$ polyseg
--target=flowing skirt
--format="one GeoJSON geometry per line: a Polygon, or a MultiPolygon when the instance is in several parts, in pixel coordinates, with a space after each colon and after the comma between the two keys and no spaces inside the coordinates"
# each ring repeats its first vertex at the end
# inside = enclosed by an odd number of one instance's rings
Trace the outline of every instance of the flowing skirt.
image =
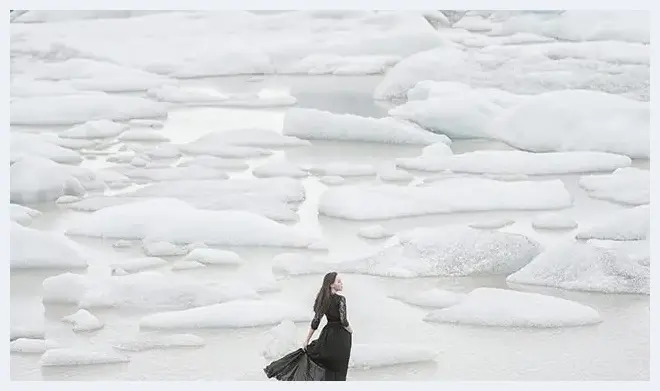
{"type": "Polygon", "coordinates": [[[275,378],[281,381],[345,381],[346,379],[352,343],[352,335],[344,327],[337,323],[328,323],[323,329],[318,339],[310,343],[306,350],[299,349],[269,364],[264,370],[268,378],[275,378]]]}

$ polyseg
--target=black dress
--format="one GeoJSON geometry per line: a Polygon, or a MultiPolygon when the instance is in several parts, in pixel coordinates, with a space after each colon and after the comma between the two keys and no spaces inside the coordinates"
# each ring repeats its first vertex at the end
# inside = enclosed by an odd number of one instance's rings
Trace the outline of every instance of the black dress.
{"type": "Polygon", "coordinates": [[[274,377],[282,381],[345,381],[346,379],[352,344],[352,334],[346,329],[350,326],[347,319],[346,302],[345,297],[332,293],[329,307],[325,313],[316,313],[311,323],[311,329],[318,329],[321,319],[325,314],[327,322],[317,340],[311,342],[305,352],[301,349],[288,354],[280,359],[273,362],[264,369],[266,375],[270,378],[274,377]]]}

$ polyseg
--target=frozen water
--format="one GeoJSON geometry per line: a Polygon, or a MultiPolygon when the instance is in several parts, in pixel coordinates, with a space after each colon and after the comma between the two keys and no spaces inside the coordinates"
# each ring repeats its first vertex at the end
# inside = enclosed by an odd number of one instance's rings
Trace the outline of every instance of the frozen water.
{"type": "Polygon", "coordinates": [[[381,239],[389,237],[393,235],[393,233],[389,232],[387,229],[380,225],[372,225],[363,227],[358,231],[358,235],[364,238],[371,239],[381,239]]]}
{"type": "Polygon", "coordinates": [[[649,205],[644,205],[622,210],[603,219],[602,222],[579,231],[576,236],[579,239],[627,240],[643,240],[648,238],[650,227],[650,209],[649,205]]]}
{"type": "Polygon", "coordinates": [[[22,226],[14,222],[11,222],[10,239],[10,261],[11,269],[78,269],[87,267],[87,259],[77,244],[60,234],[38,230],[22,226]]]}
{"type": "Polygon", "coordinates": [[[139,141],[160,142],[164,142],[171,141],[162,132],[158,130],[146,129],[131,129],[121,134],[118,138],[122,141],[139,141]]]}
{"type": "Polygon", "coordinates": [[[98,330],[104,327],[104,324],[97,317],[93,315],[88,311],[84,309],[80,309],[75,313],[71,315],[66,316],[61,320],[64,322],[73,324],[73,331],[80,332],[86,332],[98,330]]]}
{"type": "Polygon", "coordinates": [[[296,165],[285,161],[277,161],[273,162],[269,162],[257,167],[252,170],[253,175],[258,178],[286,177],[295,178],[303,178],[309,176],[308,172],[302,169],[296,165]]]}
{"type": "Polygon", "coordinates": [[[46,158],[58,163],[73,164],[81,163],[82,159],[79,153],[70,149],[65,148],[50,141],[50,139],[31,134],[25,134],[14,132],[10,132],[10,162],[15,162],[26,156],[36,156],[46,158]]]}
{"type": "Polygon", "coordinates": [[[293,105],[297,102],[295,98],[289,95],[282,94],[274,95],[266,93],[252,94],[225,94],[218,91],[214,91],[190,89],[170,85],[148,90],[146,95],[159,101],[169,102],[194,106],[223,106],[268,107],[289,106],[293,105]]]}
{"type": "Polygon", "coordinates": [[[171,270],[175,271],[186,270],[202,268],[206,267],[206,265],[202,263],[195,261],[187,261],[183,260],[181,261],[177,261],[172,264],[171,269],[171,270]]]}
{"type": "Polygon", "coordinates": [[[125,363],[130,361],[129,357],[120,354],[108,347],[102,346],[94,346],[83,348],[57,348],[47,350],[42,356],[40,362],[42,366],[64,366],[87,365],[109,364],[120,363],[125,363]]]}
{"type": "Polygon", "coordinates": [[[177,246],[171,243],[163,241],[149,242],[151,241],[145,241],[142,243],[142,247],[146,255],[157,257],[164,256],[170,256],[183,255],[188,253],[188,250],[186,248],[177,246]]]}
{"type": "Polygon", "coordinates": [[[495,220],[488,220],[470,223],[468,227],[479,229],[498,229],[515,223],[515,221],[511,219],[497,219],[495,220]]]}
{"type": "Polygon", "coordinates": [[[650,203],[650,171],[633,167],[616,169],[613,173],[604,175],[594,175],[582,177],[579,182],[580,186],[586,190],[591,197],[632,205],[641,205],[650,203]]]}
{"type": "Polygon", "coordinates": [[[191,262],[197,262],[208,265],[239,265],[244,262],[239,255],[234,252],[225,250],[220,250],[208,248],[195,248],[184,259],[184,261],[191,262]]]}
{"type": "Polygon", "coordinates": [[[573,229],[577,227],[578,223],[574,219],[569,216],[559,213],[545,213],[534,217],[532,221],[532,227],[539,229],[573,229]]]}
{"type": "Polygon", "coordinates": [[[28,226],[32,223],[33,219],[39,217],[42,213],[37,210],[24,206],[13,203],[9,205],[10,220],[15,222],[24,226],[28,226]]]}
{"type": "Polygon", "coordinates": [[[173,334],[164,336],[156,335],[139,335],[132,339],[127,339],[114,343],[113,346],[116,349],[125,351],[138,352],[156,349],[187,348],[198,347],[203,347],[205,343],[204,339],[198,336],[191,334],[173,334]]]}
{"type": "Polygon", "coordinates": [[[452,306],[463,300],[466,296],[465,294],[434,288],[426,290],[422,290],[391,295],[391,298],[410,304],[422,307],[444,308],[452,306]]]}
{"type": "Polygon", "coordinates": [[[116,137],[126,130],[128,130],[128,126],[111,121],[105,120],[100,120],[96,121],[88,121],[83,124],[75,126],[65,131],[58,133],[59,137],[67,138],[80,139],[111,138],[116,137]]]}
{"type": "Polygon", "coordinates": [[[53,349],[59,347],[59,344],[51,340],[38,339],[26,338],[19,338],[10,342],[10,353],[33,354],[42,354],[48,349],[53,349]]]}
{"type": "Polygon", "coordinates": [[[514,327],[555,327],[580,326],[600,323],[602,319],[596,310],[573,301],[534,293],[518,292],[510,290],[489,288],[478,288],[470,293],[462,300],[455,305],[429,313],[423,320],[430,322],[452,323],[485,326],[514,327]]]}
{"type": "Polygon", "coordinates": [[[343,162],[332,162],[328,163],[312,166],[307,170],[316,175],[338,177],[351,177],[372,176],[376,174],[377,170],[373,165],[365,164],[351,164],[343,162]]]}
{"type": "Polygon", "coordinates": [[[236,159],[225,159],[212,156],[198,156],[188,160],[182,161],[178,166],[199,166],[212,168],[224,170],[242,170],[246,169],[250,166],[244,161],[236,159]]]}
{"type": "Polygon", "coordinates": [[[149,257],[134,258],[129,260],[114,263],[110,266],[114,269],[121,269],[129,273],[133,273],[149,269],[162,267],[168,263],[164,260],[155,256],[151,256],[149,257]]]}

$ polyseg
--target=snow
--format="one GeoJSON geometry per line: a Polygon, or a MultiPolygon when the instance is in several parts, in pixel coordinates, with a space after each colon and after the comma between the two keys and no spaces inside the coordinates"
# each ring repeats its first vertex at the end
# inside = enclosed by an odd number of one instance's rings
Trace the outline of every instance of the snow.
{"type": "Polygon", "coordinates": [[[196,155],[208,155],[223,158],[254,158],[272,155],[272,152],[266,149],[253,147],[231,145],[222,137],[218,137],[213,133],[201,137],[197,140],[189,143],[179,145],[178,148],[182,153],[196,155]]]}
{"type": "Polygon", "coordinates": [[[179,164],[180,167],[195,166],[209,167],[209,168],[229,170],[243,170],[249,168],[249,164],[244,161],[236,159],[225,159],[212,156],[198,156],[188,160],[184,161],[179,164]]]}
{"type": "Polygon", "coordinates": [[[35,156],[49,159],[57,163],[72,164],[76,164],[81,163],[82,159],[79,153],[70,149],[64,148],[50,141],[50,139],[34,134],[10,132],[10,162],[15,162],[26,156],[35,156]]]}
{"type": "Polygon", "coordinates": [[[217,179],[217,180],[228,179],[229,177],[225,172],[210,168],[197,166],[190,166],[188,167],[147,168],[137,168],[125,172],[126,176],[135,179],[144,179],[154,181],[169,181],[194,180],[217,179]]]}
{"type": "Polygon", "coordinates": [[[145,150],[144,153],[149,159],[172,159],[181,156],[181,152],[180,152],[178,147],[174,145],[161,145],[157,147],[145,150]]]}
{"type": "Polygon", "coordinates": [[[242,210],[252,212],[279,221],[295,221],[298,217],[290,203],[305,200],[305,191],[300,181],[289,178],[267,178],[265,179],[231,179],[224,181],[211,180],[167,182],[155,183],[134,192],[123,194],[130,197],[157,197],[176,198],[187,202],[191,205],[201,209],[222,210],[242,210]]]}
{"type": "Polygon", "coordinates": [[[445,136],[431,133],[416,125],[392,118],[378,118],[362,117],[350,114],[338,114],[312,109],[294,108],[288,110],[285,115],[283,131],[285,135],[294,136],[309,140],[322,140],[345,141],[367,142],[393,144],[428,145],[438,142],[443,142],[448,144],[452,141],[445,136]]]}
{"type": "Polygon", "coordinates": [[[437,353],[429,348],[418,346],[414,346],[399,344],[354,344],[352,350],[348,368],[368,368],[383,367],[424,362],[435,360],[437,353]]]}
{"type": "Polygon", "coordinates": [[[146,241],[142,243],[142,247],[146,255],[157,257],[164,256],[170,256],[183,255],[188,253],[187,249],[180,247],[168,242],[162,241],[152,242],[146,241]]]}
{"type": "Polygon", "coordinates": [[[83,309],[80,309],[75,313],[71,315],[63,317],[62,320],[64,322],[73,324],[73,331],[80,332],[86,332],[98,330],[104,327],[104,323],[95,316],[88,311],[83,309]]]}
{"type": "Polygon", "coordinates": [[[302,59],[289,69],[284,69],[280,72],[287,73],[318,75],[331,74],[339,76],[354,75],[363,75],[380,74],[390,67],[398,62],[401,58],[397,56],[342,56],[330,54],[312,54],[302,59]]]}
{"type": "Polygon", "coordinates": [[[202,328],[236,328],[264,326],[277,324],[287,320],[295,322],[304,322],[311,321],[312,315],[310,310],[303,309],[284,302],[272,300],[236,300],[234,301],[180,311],[157,313],[143,317],[140,321],[140,328],[151,329],[179,329],[202,328]]]}
{"type": "Polygon", "coordinates": [[[377,170],[376,167],[370,164],[359,164],[337,161],[338,162],[333,162],[314,165],[308,168],[308,171],[316,175],[328,176],[349,177],[372,176],[376,174],[377,170]]]}
{"type": "Polygon", "coordinates": [[[196,106],[263,107],[270,107],[289,106],[294,105],[297,101],[294,97],[282,92],[275,94],[271,92],[264,91],[256,94],[250,94],[224,93],[214,90],[206,89],[186,88],[169,85],[151,89],[147,92],[147,96],[159,101],[175,103],[196,106]]]}
{"type": "Polygon", "coordinates": [[[113,247],[118,248],[127,248],[132,246],[133,242],[128,240],[119,240],[113,243],[113,247]]]}
{"type": "Polygon", "coordinates": [[[96,171],[97,178],[105,183],[109,187],[113,189],[119,188],[123,188],[131,185],[131,180],[126,176],[110,169],[96,171]]]}
{"type": "Polygon", "coordinates": [[[124,132],[118,137],[119,140],[124,141],[132,141],[165,142],[169,141],[169,138],[165,136],[162,132],[158,130],[146,129],[131,129],[124,132]]]}
{"type": "Polygon", "coordinates": [[[109,207],[78,218],[65,233],[72,235],[121,239],[144,239],[148,241],[166,241],[179,244],[202,242],[208,245],[256,246],[293,247],[306,247],[312,242],[311,238],[293,228],[275,222],[257,214],[241,211],[211,211],[196,209],[185,202],[172,199],[152,199],[150,200],[109,207]],[[164,210],[169,212],[164,214],[164,210]]]}
{"type": "Polygon", "coordinates": [[[588,192],[589,196],[594,198],[601,199],[632,205],[641,205],[650,203],[650,171],[631,167],[617,169],[612,174],[584,176],[580,178],[579,185],[588,192]]]}
{"type": "MultiPolygon", "coordinates": [[[[148,161],[142,158],[136,157],[132,159],[131,158],[130,163],[131,165],[137,167],[143,167],[147,166],[148,162],[148,161]]],[[[140,171],[137,172],[140,173],[140,171]]]]}
{"type": "Polygon", "coordinates": [[[307,146],[312,144],[308,141],[296,137],[284,135],[269,129],[255,128],[239,128],[227,130],[218,131],[207,133],[196,141],[201,144],[207,143],[210,144],[221,144],[250,147],[279,148],[288,147],[307,146]]]}
{"type": "Polygon", "coordinates": [[[440,142],[441,143],[435,143],[427,146],[422,149],[422,156],[431,157],[437,157],[441,156],[452,155],[453,152],[450,146],[444,143],[440,142]]]}
{"type": "Polygon", "coordinates": [[[129,126],[148,127],[158,129],[163,128],[164,126],[163,122],[158,120],[144,119],[133,119],[128,122],[129,126]]]}
{"type": "Polygon", "coordinates": [[[381,181],[388,182],[409,182],[414,179],[413,175],[406,171],[397,169],[395,165],[391,164],[384,167],[381,167],[378,171],[378,176],[381,181]]]}
{"type": "Polygon", "coordinates": [[[571,197],[561,180],[505,182],[479,178],[451,178],[423,187],[402,187],[389,185],[369,186],[361,185],[330,188],[322,194],[319,203],[319,213],[328,216],[353,220],[366,220],[416,216],[439,213],[450,213],[474,211],[558,209],[569,207],[572,203],[571,197]]]}
{"type": "Polygon", "coordinates": [[[491,136],[501,140],[517,148],[538,152],[561,151],[601,151],[627,155],[633,158],[648,158],[650,153],[650,107],[648,102],[642,102],[602,92],[579,90],[567,90],[546,93],[529,98],[492,121],[488,131],[491,136]]]}
{"type": "Polygon", "coordinates": [[[17,97],[50,96],[57,96],[73,94],[81,94],[86,93],[75,88],[69,82],[56,82],[41,80],[35,80],[25,76],[15,77],[11,76],[10,83],[10,97],[17,97]]]}
{"type": "Polygon", "coordinates": [[[328,176],[323,176],[320,178],[320,182],[326,185],[331,186],[335,186],[343,184],[346,181],[343,177],[335,175],[330,175],[328,176]]]}
{"type": "Polygon", "coordinates": [[[117,137],[120,134],[129,128],[127,125],[122,124],[107,120],[99,120],[95,121],[88,121],[83,124],[75,126],[65,131],[58,133],[59,137],[67,138],[80,139],[111,138],[117,137]]]}
{"type": "Polygon", "coordinates": [[[578,232],[576,236],[579,239],[625,240],[644,240],[649,237],[650,225],[650,205],[643,205],[632,208],[622,210],[616,212],[604,219],[599,223],[578,232]]]}
{"type": "Polygon", "coordinates": [[[16,204],[10,204],[9,207],[10,216],[10,220],[24,226],[27,226],[31,224],[34,218],[40,217],[42,213],[34,209],[24,206],[16,204]]]}
{"type": "Polygon", "coordinates": [[[59,146],[64,148],[76,150],[87,149],[93,149],[103,147],[101,140],[87,139],[82,139],[62,138],[58,135],[52,134],[46,134],[42,133],[38,135],[43,139],[43,140],[59,146]]]}
{"type": "Polygon", "coordinates": [[[315,259],[306,254],[294,253],[287,252],[276,255],[272,260],[272,271],[278,275],[292,276],[314,274],[324,274],[332,267],[328,265],[337,265],[339,264],[320,261],[315,259]]]}
{"type": "Polygon", "coordinates": [[[648,266],[644,266],[621,251],[599,247],[584,243],[568,243],[547,250],[538,256],[529,264],[507,278],[507,283],[549,286],[571,290],[599,292],[604,293],[619,293],[650,294],[650,271],[648,266]]]}
{"type": "Polygon", "coordinates": [[[253,175],[258,178],[286,177],[295,178],[304,178],[308,176],[308,172],[301,169],[298,165],[284,161],[277,161],[275,162],[268,162],[262,165],[255,167],[252,171],[253,175]]]}
{"type": "Polygon", "coordinates": [[[573,301],[535,293],[518,292],[510,290],[493,288],[478,288],[471,292],[456,305],[429,313],[423,320],[430,322],[452,323],[485,326],[510,327],[534,327],[547,328],[592,325],[599,323],[603,320],[595,309],[573,301]]]}
{"type": "Polygon", "coordinates": [[[430,289],[422,290],[392,295],[388,297],[401,301],[408,304],[423,307],[440,308],[444,308],[452,306],[463,300],[466,296],[466,294],[460,293],[434,288],[430,289]]]}
{"type": "Polygon", "coordinates": [[[273,360],[278,359],[300,347],[298,344],[298,333],[295,323],[289,320],[286,320],[268,330],[267,334],[269,338],[267,343],[262,353],[263,357],[269,360],[273,360]]]}
{"type": "Polygon", "coordinates": [[[40,354],[44,353],[48,349],[53,349],[59,347],[59,344],[54,341],[50,340],[39,339],[25,338],[19,338],[10,342],[10,352],[14,353],[29,354],[40,354]]]}
{"type": "Polygon", "coordinates": [[[187,261],[183,260],[185,261],[177,261],[172,264],[171,269],[171,270],[175,271],[186,270],[201,268],[206,267],[207,266],[202,263],[194,261],[187,261]]]}
{"type": "Polygon", "coordinates": [[[572,229],[577,228],[578,224],[575,220],[570,217],[560,213],[546,213],[535,216],[532,221],[532,226],[537,229],[572,229]]]}
{"type": "Polygon", "coordinates": [[[60,234],[42,231],[22,226],[14,222],[11,222],[10,237],[10,264],[11,269],[75,269],[87,267],[87,261],[77,244],[60,234]],[[40,244],[35,247],[35,243],[40,244]]]}
{"type": "Polygon", "coordinates": [[[625,241],[611,241],[605,240],[591,239],[586,242],[592,246],[610,249],[621,252],[627,256],[632,260],[643,266],[650,266],[650,242],[647,240],[625,241]]]}
{"type": "Polygon", "coordinates": [[[23,158],[10,166],[10,198],[11,202],[26,204],[54,201],[64,195],[84,196],[85,188],[81,181],[88,185],[96,178],[92,171],[78,167],[61,165],[50,160],[34,156],[23,158]]]}
{"type": "Polygon", "coordinates": [[[10,341],[20,338],[41,339],[45,339],[45,320],[44,322],[45,309],[43,305],[40,301],[11,301],[9,314],[10,328],[10,341]]]}
{"type": "Polygon", "coordinates": [[[102,346],[92,346],[81,348],[59,348],[47,350],[42,356],[40,362],[42,366],[64,366],[87,365],[109,364],[120,363],[125,363],[130,361],[129,357],[120,354],[108,347],[102,346]]]}
{"type": "Polygon", "coordinates": [[[135,258],[123,261],[113,263],[111,266],[114,269],[121,269],[129,273],[134,273],[149,269],[158,268],[168,264],[165,260],[164,260],[155,256],[148,257],[135,258]]]}
{"type": "Polygon", "coordinates": [[[102,119],[120,121],[124,121],[135,118],[158,118],[167,116],[167,107],[162,104],[138,97],[100,94],[81,94],[52,97],[34,97],[13,99],[10,103],[10,121],[12,125],[66,125],[82,123],[89,121],[102,119]]]}
{"type": "Polygon", "coordinates": [[[470,276],[496,274],[494,275],[508,274],[517,270],[529,263],[541,250],[540,244],[522,235],[495,231],[480,230],[459,226],[444,226],[437,228],[421,228],[397,234],[398,242],[391,243],[370,255],[333,264],[333,269],[342,272],[393,277],[470,276]]]}
{"type": "Polygon", "coordinates": [[[168,271],[147,271],[138,273],[121,276],[95,275],[83,275],[68,273],[46,278],[43,283],[43,303],[74,304],[80,308],[111,307],[123,308],[164,309],[182,309],[213,304],[232,300],[257,298],[256,292],[249,287],[239,283],[224,284],[210,283],[201,283],[197,280],[168,271]]]}
{"type": "Polygon", "coordinates": [[[447,170],[460,173],[487,174],[511,174],[544,175],[566,174],[605,171],[611,171],[631,165],[630,157],[603,152],[559,152],[537,153],[522,151],[511,151],[484,150],[445,156],[436,156],[424,155],[413,158],[398,158],[395,163],[400,167],[412,170],[436,172],[447,170]]]}
{"type": "Polygon", "coordinates": [[[66,195],[59,197],[55,202],[58,204],[65,204],[77,202],[81,200],[82,198],[74,196],[66,195]]]}
{"type": "Polygon", "coordinates": [[[197,262],[208,265],[239,265],[245,262],[241,259],[239,255],[232,251],[214,249],[210,248],[196,248],[191,251],[183,260],[187,262],[197,262]]]}
{"type": "Polygon", "coordinates": [[[487,220],[472,223],[467,226],[477,229],[498,229],[515,223],[515,220],[504,218],[501,219],[487,220]]]}
{"type": "Polygon", "coordinates": [[[205,343],[204,339],[198,336],[191,334],[173,334],[169,335],[139,335],[133,338],[123,340],[113,344],[114,349],[126,351],[138,352],[156,349],[186,348],[199,347],[203,347],[205,343]]]}
{"type": "Polygon", "coordinates": [[[393,233],[389,232],[387,229],[380,225],[371,225],[369,226],[365,226],[359,229],[358,236],[369,239],[381,239],[393,236],[393,233]]]}

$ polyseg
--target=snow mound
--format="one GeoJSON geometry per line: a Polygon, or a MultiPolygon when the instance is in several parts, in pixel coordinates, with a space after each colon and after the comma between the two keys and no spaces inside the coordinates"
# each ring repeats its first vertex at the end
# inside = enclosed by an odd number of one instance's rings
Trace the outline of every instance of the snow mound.
{"type": "Polygon", "coordinates": [[[110,348],[97,346],[96,347],[76,348],[59,348],[47,350],[42,356],[40,362],[42,366],[65,366],[88,365],[110,364],[119,363],[125,363],[130,361],[129,357],[120,354],[110,348]]]}
{"type": "Polygon", "coordinates": [[[571,243],[547,250],[538,256],[529,264],[507,278],[507,283],[549,286],[571,290],[615,293],[650,294],[650,273],[649,268],[639,264],[622,252],[582,243],[571,243]]]}
{"type": "Polygon", "coordinates": [[[267,149],[252,147],[232,145],[223,140],[215,138],[206,139],[206,136],[202,136],[200,139],[186,144],[178,145],[179,149],[182,153],[194,155],[208,155],[223,158],[257,158],[271,155],[273,153],[267,149]]]}
{"type": "Polygon", "coordinates": [[[114,138],[130,128],[126,125],[107,120],[97,120],[95,121],[88,121],[83,124],[75,126],[65,131],[58,133],[59,137],[77,139],[114,138]]]}
{"type": "Polygon", "coordinates": [[[613,173],[604,175],[593,175],[580,178],[579,185],[587,191],[590,197],[612,201],[632,205],[641,205],[650,203],[650,171],[631,167],[616,169],[613,173]]]}
{"type": "Polygon", "coordinates": [[[322,183],[329,186],[335,186],[343,184],[346,181],[343,177],[335,175],[330,175],[328,176],[323,176],[319,179],[321,183],[322,183]]]}
{"type": "Polygon", "coordinates": [[[572,198],[560,180],[537,181],[503,182],[479,178],[452,178],[423,187],[403,187],[388,185],[370,186],[362,185],[331,188],[322,194],[319,203],[319,213],[329,216],[354,220],[382,219],[423,215],[439,213],[449,213],[473,211],[554,209],[565,208],[572,204],[572,198]]]}
{"type": "Polygon", "coordinates": [[[191,166],[187,167],[176,167],[154,168],[138,168],[130,170],[125,173],[127,177],[138,179],[154,181],[169,181],[217,179],[218,180],[228,179],[230,177],[224,172],[219,170],[206,167],[196,166],[191,166]]]}
{"type": "Polygon", "coordinates": [[[371,225],[360,228],[358,232],[358,236],[369,239],[381,239],[393,236],[393,233],[389,232],[387,229],[380,225],[371,225]]]}
{"type": "Polygon", "coordinates": [[[414,176],[410,173],[406,171],[397,169],[394,164],[388,164],[378,170],[378,176],[381,181],[388,182],[409,182],[414,179],[414,176]]]}
{"type": "Polygon", "coordinates": [[[131,129],[124,132],[118,137],[119,140],[124,141],[136,141],[159,142],[167,142],[171,140],[158,130],[146,129],[131,129]]]}
{"type": "Polygon", "coordinates": [[[112,189],[123,188],[130,186],[132,182],[128,177],[115,171],[111,169],[101,170],[95,172],[99,180],[105,183],[108,187],[112,189]]]}
{"type": "Polygon", "coordinates": [[[631,159],[625,156],[601,152],[568,152],[534,153],[522,151],[508,151],[486,150],[446,156],[436,156],[424,155],[413,158],[400,158],[395,161],[397,165],[404,168],[421,171],[440,172],[446,170],[461,173],[486,174],[511,174],[544,175],[579,173],[602,171],[610,171],[631,165],[631,159]]]}
{"type": "Polygon", "coordinates": [[[33,219],[39,217],[42,213],[34,209],[26,207],[21,205],[15,204],[10,204],[9,207],[10,216],[10,220],[24,226],[27,226],[31,224],[33,219]]]}
{"type": "Polygon", "coordinates": [[[77,202],[81,200],[81,198],[79,197],[67,195],[66,195],[59,197],[55,202],[58,204],[67,204],[77,202]]]}
{"type": "Polygon", "coordinates": [[[187,88],[170,85],[160,87],[151,89],[147,92],[147,96],[159,101],[196,106],[244,107],[271,107],[290,106],[296,104],[297,100],[294,97],[282,92],[275,93],[270,91],[263,91],[259,93],[223,93],[215,90],[192,88],[187,88]]]}
{"type": "Polygon", "coordinates": [[[478,288],[471,292],[456,305],[429,313],[423,320],[430,322],[452,323],[485,326],[510,327],[537,327],[548,328],[590,325],[600,323],[602,319],[597,311],[590,307],[568,300],[539,294],[492,288],[478,288]]]}
{"type": "Polygon", "coordinates": [[[444,308],[452,306],[463,300],[466,296],[465,294],[434,288],[426,290],[418,291],[407,293],[392,295],[389,297],[405,303],[422,307],[440,308],[444,308]]]}
{"type": "Polygon", "coordinates": [[[191,251],[183,260],[187,262],[198,262],[207,265],[240,265],[244,263],[238,254],[232,251],[212,249],[210,248],[196,248],[191,251]]]}
{"type": "Polygon", "coordinates": [[[254,168],[252,171],[253,175],[258,178],[284,177],[297,178],[304,178],[308,176],[308,172],[301,169],[298,165],[284,161],[280,161],[276,162],[269,162],[254,168]]]}
{"type": "Polygon", "coordinates": [[[515,220],[503,218],[503,219],[486,220],[469,224],[468,226],[472,228],[479,229],[498,229],[515,223],[515,220]]]}
{"type": "Polygon", "coordinates": [[[330,163],[318,164],[307,168],[308,171],[316,175],[329,176],[354,177],[375,175],[377,171],[374,165],[368,164],[358,164],[343,162],[332,162],[330,163]]]}
{"type": "Polygon", "coordinates": [[[158,272],[150,271],[122,276],[90,275],[82,275],[67,273],[47,278],[43,281],[43,299],[45,303],[74,304],[81,308],[110,307],[127,308],[168,309],[180,309],[208,305],[237,299],[256,298],[256,292],[247,286],[233,283],[229,284],[203,283],[185,276],[167,271],[158,272]]]}
{"type": "Polygon", "coordinates": [[[179,164],[180,167],[195,166],[209,167],[210,168],[225,170],[243,170],[249,168],[249,164],[244,161],[236,159],[225,159],[212,156],[198,156],[188,160],[184,161],[179,164]]]}
{"type": "Polygon", "coordinates": [[[69,95],[54,97],[41,97],[19,98],[10,101],[10,111],[11,125],[65,125],[83,123],[88,121],[104,119],[118,121],[124,121],[135,118],[159,118],[167,116],[167,107],[162,104],[138,97],[98,94],[84,94],[80,95],[69,95]]]}
{"type": "Polygon", "coordinates": [[[43,305],[40,301],[34,301],[24,302],[19,300],[15,301],[10,302],[10,341],[20,338],[41,339],[45,339],[45,323],[44,321],[45,309],[43,305]]]}
{"type": "Polygon", "coordinates": [[[559,213],[546,213],[534,217],[532,221],[532,227],[539,229],[573,229],[577,227],[578,223],[573,219],[567,216],[563,215],[559,213]]]}
{"type": "Polygon", "coordinates": [[[157,313],[143,317],[140,321],[140,328],[155,329],[179,329],[202,328],[237,328],[273,325],[288,320],[295,322],[304,322],[311,321],[312,315],[309,311],[282,302],[270,300],[237,300],[235,301],[180,311],[157,313]]]}
{"type": "Polygon", "coordinates": [[[104,327],[103,322],[86,310],[80,309],[75,313],[71,315],[63,317],[62,320],[64,322],[73,324],[73,331],[80,332],[85,332],[98,330],[104,327]]]}
{"type": "Polygon", "coordinates": [[[155,148],[151,148],[144,151],[144,155],[149,159],[172,159],[181,156],[181,153],[176,145],[161,145],[155,148]]]}
{"type": "Polygon", "coordinates": [[[632,260],[643,266],[650,266],[650,243],[648,240],[626,241],[612,241],[593,239],[589,239],[587,243],[594,246],[619,251],[626,255],[632,260]]]}
{"type": "Polygon", "coordinates": [[[78,269],[87,267],[87,260],[76,243],[65,237],[56,233],[46,232],[22,226],[14,222],[11,222],[10,237],[10,264],[11,269],[78,269]],[[38,246],[34,245],[38,242],[38,246]]]}
{"type": "Polygon", "coordinates": [[[382,74],[387,69],[398,62],[401,58],[397,56],[341,56],[330,54],[312,54],[302,59],[290,68],[281,70],[282,73],[287,73],[317,75],[331,74],[336,75],[363,75],[382,74]]]}
{"type": "Polygon", "coordinates": [[[10,162],[14,163],[25,157],[35,156],[48,159],[58,163],[71,164],[77,164],[81,162],[82,158],[79,153],[70,149],[62,147],[51,141],[52,139],[36,134],[30,134],[24,133],[10,132],[10,162]]]}
{"type": "Polygon", "coordinates": [[[276,148],[305,146],[312,145],[309,141],[295,137],[284,135],[269,129],[253,128],[241,128],[228,130],[212,132],[200,137],[196,142],[202,144],[222,144],[249,147],[255,147],[276,148]]]}
{"type": "Polygon", "coordinates": [[[81,94],[86,93],[75,88],[69,83],[64,81],[60,82],[47,81],[43,80],[35,80],[25,76],[15,77],[12,75],[10,82],[10,96],[15,97],[53,96],[57,96],[73,94],[81,94]]]}
{"type": "Polygon", "coordinates": [[[312,109],[295,108],[287,111],[284,121],[283,134],[310,140],[329,140],[367,142],[397,144],[428,145],[438,142],[443,142],[448,144],[452,141],[445,136],[431,133],[416,125],[391,118],[377,118],[362,117],[350,114],[338,114],[312,109]]]}
{"type": "Polygon", "coordinates": [[[452,155],[453,152],[450,146],[444,143],[435,143],[422,148],[422,157],[435,157],[452,155]]]}
{"type": "Polygon", "coordinates": [[[132,246],[133,244],[133,242],[129,240],[118,240],[114,242],[112,246],[116,248],[127,248],[132,246]]]}
{"type": "Polygon", "coordinates": [[[262,353],[263,357],[269,360],[275,360],[297,349],[298,337],[297,329],[295,323],[289,320],[285,320],[276,326],[267,331],[269,339],[262,353]]]}
{"type": "Polygon", "coordinates": [[[398,242],[389,245],[371,255],[334,264],[334,270],[351,273],[408,278],[409,277],[495,275],[507,274],[518,270],[530,262],[541,250],[540,244],[522,235],[495,231],[487,231],[458,226],[449,226],[438,228],[421,228],[397,234],[398,242]]]}
{"type": "Polygon", "coordinates": [[[38,339],[26,338],[19,338],[10,342],[10,352],[14,353],[31,354],[40,354],[44,353],[47,349],[51,349],[58,348],[59,344],[51,340],[38,339]]]}
{"type": "Polygon", "coordinates": [[[177,246],[171,243],[163,241],[149,242],[151,241],[146,241],[142,243],[142,247],[146,255],[155,257],[168,256],[174,256],[187,254],[188,252],[186,248],[177,246]]]}
{"type": "Polygon", "coordinates": [[[177,261],[172,264],[171,269],[172,271],[188,270],[202,268],[206,267],[206,265],[202,263],[195,261],[187,261],[183,260],[185,261],[177,261]]]}
{"type": "Polygon", "coordinates": [[[172,334],[163,336],[156,335],[152,336],[148,335],[139,335],[131,339],[126,339],[113,344],[114,348],[119,350],[137,352],[156,349],[185,348],[196,347],[201,347],[205,345],[204,339],[198,336],[191,334],[172,334]]]}
{"type": "Polygon", "coordinates": [[[423,347],[392,344],[354,344],[349,363],[349,368],[368,368],[383,367],[424,362],[430,361],[434,361],[437,355],[436,351],[423,347]]]}
{"type": "Polygon", "coordinates": [[[615,213],[600,223],[586,229],[580,231],[575,237],[579,239],[625,240],[644,240],[648,238],[650,229],[650,205],[643,205],[628,209],[622,210],[615,213]]]}
{"type": "Polygon", "coordinates": [[[110,265],[114,269],[121,269],[129,273],[134,273],[142,271],[149,269],[158,268],[168,264],[166,261],[160,258],[153,256],[147,257],[136,258],[119,262],[116,262],[110,265]]]}
{"type": "Polygon", "coordinates": [[[541,94],[527,99],[495,119],[488,131],[493,137],[504,141],[517,148],[538,152],[561,151],[601,151],[627,155],[633,158],[648,158],[650,154],[650,108],[648,102],[641,102],[615,95],[601,92],[581,90],[567,90],[541,94]]]}

